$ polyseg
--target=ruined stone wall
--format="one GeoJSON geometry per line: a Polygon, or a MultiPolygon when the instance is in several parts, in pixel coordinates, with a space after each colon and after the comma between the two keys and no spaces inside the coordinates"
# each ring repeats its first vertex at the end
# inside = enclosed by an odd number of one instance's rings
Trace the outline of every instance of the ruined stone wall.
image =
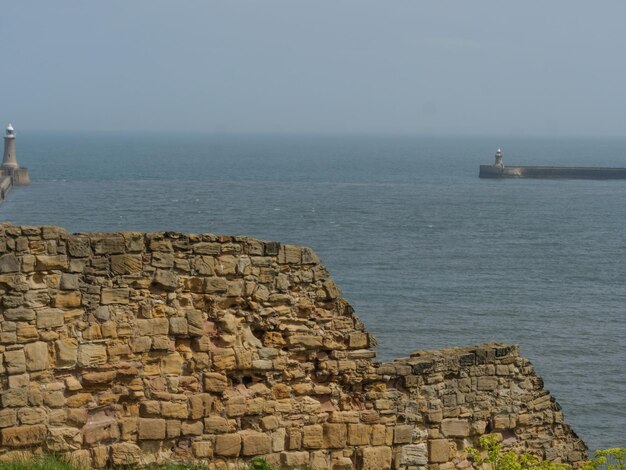
{"type": "Polygon", "coordinates": [[[387,364],[375,362],[374,341],[310,249],[240,237],[171,233],[70,234],[56,227],[20,227],[0,225],[0,459],[41,452],[62,453],[85,465],[97,467],[179,460],[208,462],[211,469],[223,469],[258,455],[279,468],[305,467],[315,469],[465,468],[463,449],[485,432],[501,432],[506,443],[574,464],[584,458],[584,446],[566,424],[559,409],[527,362],[514,347],[495,345],[436,352],[422,352],[387,364]]]}

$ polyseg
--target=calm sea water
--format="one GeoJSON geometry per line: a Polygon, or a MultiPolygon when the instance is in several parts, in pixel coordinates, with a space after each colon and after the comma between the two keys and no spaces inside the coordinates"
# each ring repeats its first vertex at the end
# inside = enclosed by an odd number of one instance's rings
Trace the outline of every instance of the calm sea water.
{"type": "Polygon", "coordinates": [[[17,161],[31,169],[32,186],[15,190],[0,208],[0,218],[18,224],[55,224],[73,231],[168,230],[238,234],[311,246],[316,250],[351,303],[379,341],[379,357],[385,359],[408,355],[411,351],[493,341],[518,342],[563,407],[567,419],[592,449],[626,445],[626,227],[626,181],[479,180],[478,164],[491,163],[496,146],[504,146],[505,162],[513,164],[593,165],[626,166],[626,140],[357,137],[290,137],[166,135],[51,135],[22,133],[18,135],[17,161]]]}

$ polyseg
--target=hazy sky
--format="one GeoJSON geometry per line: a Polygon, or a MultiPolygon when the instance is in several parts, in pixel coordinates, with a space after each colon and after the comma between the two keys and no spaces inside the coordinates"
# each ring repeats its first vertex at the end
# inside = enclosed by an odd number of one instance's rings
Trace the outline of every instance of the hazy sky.
{"type": "Polygon", "coordinates": [[[300,133],[347,133],[569,135],[626,136],[626,2],[615,0],[597,2],[570,0],[510,2],[506,1],[332,0],[325,1],[271,0],[239,1],[181,0],[31,1],[0,1],[0,88],[0,123],[11,120],[21,130],[120,130],[300,133]]]}

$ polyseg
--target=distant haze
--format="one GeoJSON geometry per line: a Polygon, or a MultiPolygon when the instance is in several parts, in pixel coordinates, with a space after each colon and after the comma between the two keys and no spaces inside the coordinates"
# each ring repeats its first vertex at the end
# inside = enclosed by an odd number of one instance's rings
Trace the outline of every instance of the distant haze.
{"type": "Polygon", "coordinates": [[[18,130],[206,132],[213,133],[334,133],[498,135],[626,136],[626,27],[626,2],[614,0],[599,2],[560,0],[548,2],[360,0],[306,1],[109,0],[100,2],[19,0],[0,4],[0,41],[2,60],[0,71],[0,125],[12,120],[18,130]]]}

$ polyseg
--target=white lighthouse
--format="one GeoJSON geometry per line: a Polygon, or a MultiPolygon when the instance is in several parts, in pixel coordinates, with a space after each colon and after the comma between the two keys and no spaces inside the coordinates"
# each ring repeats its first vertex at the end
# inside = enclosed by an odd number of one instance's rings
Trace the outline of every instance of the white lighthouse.
{"type": "Polygon", "coordinates": [[[20,168],[16,159],[16,146],[15,141],[16,139],[14,127],[10,123],[8,124],[4,138],[4,148],[3,161],[0,167],[0,176],[5,177],[11,177],[13,185],[26,185],[30,183],[28,172],[27,168],[20,168]]]}

